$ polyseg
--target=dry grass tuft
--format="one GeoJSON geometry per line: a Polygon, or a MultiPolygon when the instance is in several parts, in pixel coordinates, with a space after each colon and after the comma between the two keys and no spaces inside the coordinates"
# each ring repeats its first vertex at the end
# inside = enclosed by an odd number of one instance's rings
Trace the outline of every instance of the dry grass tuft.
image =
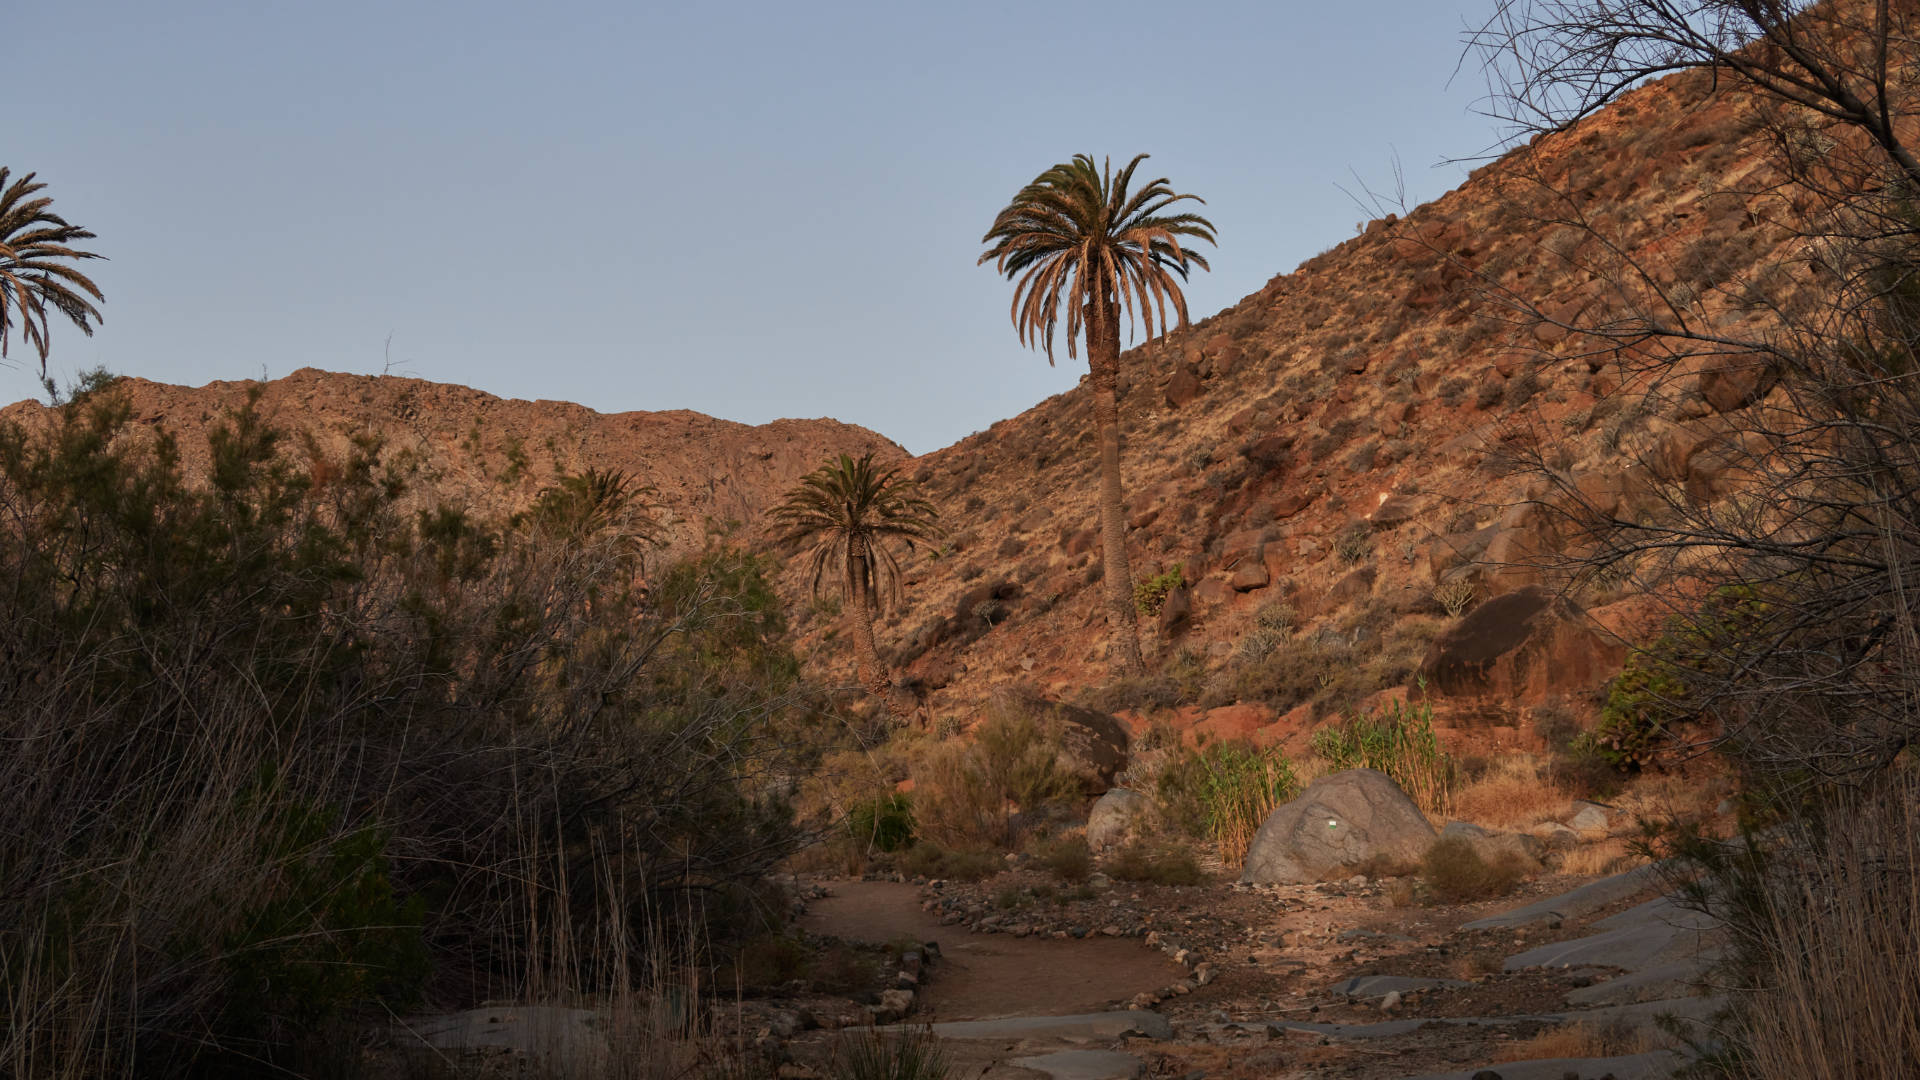
{"type": "Polygon", "coordinates": [[[1485,859],[1468,843],[1459,839],[1445,839],[1433,844],[1423,861],[1422,874],[1438,900],[1449,903],[1462,903],[1506,895],[1525,875],[1525,870],[1519,859],[1509,853],[1491,862],[1485,859]]]}
{"type": "Polygon", "coordinates": [[[1575,848],[1564,855],[1559,866],[1561,872],[1577,876],[1599,876],[1615,874],[1640,865],[1647,861],[1645,857],[1632,851],[1630,842],[1623,838],[1613,838],[1575,848]]]}
{"type": "Polygon", "coordinates": [[[1570,797],[1546,772],[1538,758],[1530,754],[1515,754],[1495,760],[1484,773],[1454,792],[1452,812],[1455,818],[1493,829],[1518,830],[1545,821],[1567,808],[1570,797]]]}
{"type": "Polygon", "coordinates": [[[1585,1023],[1574,1023],[1543,1031],[1531,1037],[1501,1048],[1494,1060],[1500,1062],[1607,1057],[1643,1053],[1655,1047],[1643,1031],[1623,1026],[1595,1027],[1585,1023]]]}

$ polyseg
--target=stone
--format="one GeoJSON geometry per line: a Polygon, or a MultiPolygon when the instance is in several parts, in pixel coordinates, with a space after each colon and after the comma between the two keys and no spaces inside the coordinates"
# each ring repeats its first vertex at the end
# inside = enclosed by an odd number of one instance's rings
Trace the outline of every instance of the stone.
{"type": "Polygon", "coordinates": [[[1440,978],[1372,975],[1352,977],[1329,987],[1328,993],[1364,1000],[1382,997],[1389,993],[1405,993],[1416,990],[1465,987],[1472,984],[1464,981],[1440,978]]]}
{"type": "Polygon", "coordinates": [[[1009,1064],[1043,1073],[1055,1080],[1132,1080],[1144,1074],[1144,1062],[1132,1055],[1116,1051],[1094,1050],[1065,1050],[1046,1054],[1013,1059],[1009,1064]]]}
{"type": "Polygon", "coordinates": [[[959,1039],[1013,1040],[1050,1038],[1083,1041],[1134,1036],[1160,1040],[1171,1039],[1173,1031],[1166,1016],[1147,1010],[1125,1010],[1111,1012],[1057,1016],[1024,1017],[936,1023],[914,1030],[926,1030],[938,1038],[959,1039]]]}
{"type": "Polygon", "coordinates": [[[1209,577],[1195,585],[1191,591],[1191,596],[1194,601],[1211,606],[1219,605],[1229,600],[1235,595],[1227,582],[1218,578],[1209,577]]]}
{"type": "Polygon", "coordinates": [[[1648,865],[1595,881],[1565,893],[1464,924],[1463,929],[1473,930],[1518,927],[1558,920],[1577,918],[1601,909],[1653,887],[1658,883],[1658,865],[1648,865]]]}
{"type": "Polygon", "coordinates": [[[1151,813],[1152,802],[1142,794],[1127,788],[1113,788],[1101,795],[1094,803],[1089,813],[1086,831],[1086,838],[1089,849],[1097,854],[1111,848],[1122,846],[1151,813]]]}
{"type": "Polygon", "coordinates": [[[1192,594],[1185,585],[1175,587],[1169,591],[1163,600],[1156,619],[1159,632],[1165,637],[1172,638],[1184,633],[1190,626],[1192,613],[1192,594]]]}
{"type": "Polygon", "coordinates": [[[1199,396],[1202,390],[1200,375],[1191,365],[1182,363],[1169,378],[1165,391],[1165,399],[1168,406],[1176,410],[1186,405],[1199,396]]]}
{"type": "Polygon", "coordinates": [[[1541,586],[1530,586],[1480,603],[1432,643],[1419,671],[1429,693],[1442,698],[1480,698],[1509,707],[1543,704],[1552,699],[1578,695],[1596,687],[1619,671],[1625,656],[1625,647],[1593,630],[1580,607],[1541,586]]]}
{"type": "Polygon", "coordinates": [[[1706,914],[1682,907],[1670,897],[1663,896],[1593,924],[1598,933],[1571,940],[1546,944],[1508,957],[1504,966],[1509,972],[1534,967],[1610,966],[1634,972],[1681,961],[1699,960],[1717,946],[1714,933],[1719,923],[1706,914]]]}
{"type": "Polygon", "coordinates": [[[1417,863],[1435,840],[1435,832],[1417,806],[1383,773],[1370,769],[1351,769],[1321,777],[1296,798],[1274,810],[1259,829],[1249,849],[1241,881],[1256,884],[1307,883],[1352,873],[1355,868],[1380,856],[1407,863],[1417,863]]]}
{"type": "Polygon", "coordinates": [[[1219,565],[1233,566],[1245,561],[1250,557],[1257,557],[1265,542],[1264,532],[1259,529],[1242,529],[1229,533],[1223,538],[1219,561],[1219,565]]]}
{"type": "Polygon", "coordinates": [[[1582,801],[1576,803],[1577,811],[1567,823],[1569,828],[1583,836],[1604,836],[1610,828],[1611,816],[1608,809],[1599,804],[1582,801]]]}
{"type": "Polygon", "coordinates": [[[908,1016],[912,1011],[916,995],[911,990],[894,988],[883,990],[879,993],[878,1004],[870,1007],[875,1023],[883,1024],[896,1022],[908,1016]]]}
{"type": "Polygon", "coordinates": [[[1382,499],[1372,512],[1367,515],[1366,520],[1374,529],[1388,529],[1410,521],[1416,516],[1416,503],[1411,497],[1402,495],[1389,495],[1382,499]]]}
{"type": "Polygon", "coordinates": [[[1764,354],[1747,353],[1718,358],[1701,373],[1699,387],[1702,397],[1714,410],[1723,413],[1742,408],[1764,398],[1778,380],[1778,370],[1764,354]]]}
{"type": "Polygon", "coordinates": [[[1242,557],[1235,567],[1228,583],[1236,592],[1246,592],[1266,588],[1270,583],[1271,578],[1264,556],[1265,544],[1242,557]]]}
{"type": "Polygon", "coordinates": [[[1129,739],[1124,725],[1116,718],[1108,714],[1048,699],[1029,687],[1014,684],[997,687],[991,694],[991,705],[996,709],[1025,712],[1043,724],[1055,727],[1058,732],[1060,760],[1068,769],[1081,777],[1083,792],[1096,796],[1110,789],[1114,778],[1129,763],[1129,739]]]}
{"type": "Polygon", "coordinates": [[[1324,491],[1319,486],[1293,488],[1276,495],[1271,505],[1276,519],[1283,520],[1295,516],[1314,502],[1324,491]]]}
{"type": "Polygon", "coordinates": [[[1327,593],[1329,605],[1336,608],[1352,601],[1371,595],[1377,576],[1376,570],[1370,566],[1361,566],[1345,575],[1332,585],[1327,593]]]}
{"type": "Polygon", "coordinates": [[[1292,463],[1293,436],[1275,433],[1256,440],[1246,446],[1242,453],[1249,462],[1265,470],[1272,471],[1283,471],[1292,463]]]}
{"type": "Polygon", "coordinates": [[[1541,870],[1541,857],[1545,854],[1546,846],[1539,838],[1525,834],[1493,832],[1471,823],[1457,821],[1448,824],[1441,832],[1440,839],[1458,839],[1468,844],[1483,860],[1493,862],[1509,859],[1517,860],[1529,873],[1541,870]]]}

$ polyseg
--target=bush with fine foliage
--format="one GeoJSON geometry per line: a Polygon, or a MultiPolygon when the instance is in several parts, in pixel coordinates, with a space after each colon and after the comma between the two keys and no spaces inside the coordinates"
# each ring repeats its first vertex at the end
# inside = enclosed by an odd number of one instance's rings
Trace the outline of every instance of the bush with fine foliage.
{"type": "Polygon", "coordinates": [[[614,988],[630,976],[634,941],[685,913],[731,911],[799,838],[776,784],[809,717],[785,704],[797,672],[762,565],[730,551],[642,574],[648,548],[620,483],[567,484],[520,521],[483,521],[450,506],[409,514],[401,500],[411,479],[372,439],[358,438],[339,457],[299,448],[247,403],[214,425],[203,452],[134,421],[113,380],[95,375],[36,426],[0,424],[0,784],[9,794],[9,827],[0,838],[0,1059],[13,1076],[113,1074],[137,1060],[143,1076],[316,1066],[330,1023],[412,1007],[543,990],[614,988]],[[189,482],[186,459],[205,460],[205,483],[189,482]]]}

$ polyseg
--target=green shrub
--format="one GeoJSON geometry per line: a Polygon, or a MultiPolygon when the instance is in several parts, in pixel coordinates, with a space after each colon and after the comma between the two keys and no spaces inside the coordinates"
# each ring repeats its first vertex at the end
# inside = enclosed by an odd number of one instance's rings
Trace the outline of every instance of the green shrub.
{"type": "Polygon", "coordinates": [[[1311,742],[1312,752],[1335,770],[1370,768],[1384,773],[1428,813],[1443,814],[1450,805],[1452,792],[1458,781],[1454,760],[1441,748],[1432,725],[1432,706],[1424,702],[1414,706],[1395,700],[1377,715],[1351,716],[1342,723],[1317,730],[1311,742]]]}
{"type": "Polygon", "coordinates": [[[1223,859],[1236,862],[1243,858],[1254,834],[1274,808],[1296,795],[1300,786],[1290,761],[1277,748],[1255,748],[1244,743],[1218,743],[1196,750],[1190,750],[1167,764],[1157,780],[1156,797],[1169,819],[1191,833],[1212,839],[1219,846],[1223,859]]]}
{"type": "Polygon", "coordinates": [[[882,797],[855,803],[848,812],[846,825],[850,837],[874,850],[885,852],[899,851],[912,843],[916,833],[915,823],[911,802],[905,794],[896,792],[882,797]]]}
{"type": "Polygon", "coordinates": [[[947,879],[959,881],[977,881],[994,876],[1005,868],[1004,860],[992,851],[964,849],[956,851],[928,841],[920,841],[908,849],[901,858],[900,865],[903,873],[935,879],[947,879]]]}
{"type": "Polygon", "coordinates": [[[946,1080],[953,1073],[943,1045],[930,1029],[901,1026],[893,1029],[872,1028],[842,1037],[837,1043],[828,1073],[832,1080],[946,1080]]]}
{"type": "Polygon", "coordinates": [[[1092,868],[1091,852],[1083,836],[1064,835],[1046,838],[1030,846],[1030,853],[1040,865],[1063,881],[1070,883],[1084,882],[1090,875],[1092,868]]]}
{"type": "Polygon", "coordinates": [[[1018,703],[1000,703],[977,728],[971,742],[946,742],[933,747],[914,767],[916,811],[919,833],[941,844],[959,848],[1012,847],[1016,841],[1016,811],[1035,810],[1078,795],[1081,782],[1059,762],[1057,735],[1018,703]]]}
{"type": "Polygon", "coordinates": [[[1157,615],[1168,594],[1174,590],[1186,584],[1183,573],[1183,564],[1176,564],[1157,575],[1135,582],[1134,598],[1139,614],[1150,617],[1157,615]]]}
{"type": "Polygon", "coordinates": [[[249,399],[212,422],[202,448],[134,420],[127,395],[106,375],[91,376],[41,424],[0,423],[0,655],[34,658],[0,683],[0,789],[9,792],[10,827],[0,839],[0,1038],[11,1074],[108,1076],[136,1057],[148,1077],[281,1071],[308,1060],[307,1031],[397,1009],[425,982],[481,1000],[527,990],[599,992],[647,958],[610,955],[605,942],[730,932],[717,921],[755,910],[743,899],[800,840],[791,811],[764,778],[797,773],[823,725],[795,688],[798,668],[763,560],[725,547],[639,575],[645,521],[614,510],[624,484],[611,474],[581,479],[519,518],[485,518],[450,505],[419,511],[401,499],[416,478],[407,458],[362,435],[335,449],[276,430],[249,399]],[[693,891],[707,899],[705,914],[685,910],[693,891]]]}

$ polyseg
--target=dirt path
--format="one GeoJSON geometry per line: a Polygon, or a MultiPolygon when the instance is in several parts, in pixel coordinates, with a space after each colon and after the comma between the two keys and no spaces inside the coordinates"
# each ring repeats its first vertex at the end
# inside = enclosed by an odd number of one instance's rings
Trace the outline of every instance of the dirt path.
{"type": "Polygon", "coordinates": [[[801,923],[808,931],[881,944],[902,936],[939,943],[942,957],[923,995],[924,1018],[943,1021],[1029,1015],[1066,1015],[1123,1006],[1134,994],[1165,986],[1183,976],[1185,970],[1137,940],[1099,937],[1076,940],[1017,938],[1001,934],[974,934],[959,926],[943,926],[930,914],[922,911],[916,887],[902,883],[834,882],[832,897],[812,901],[801,923]]]}

